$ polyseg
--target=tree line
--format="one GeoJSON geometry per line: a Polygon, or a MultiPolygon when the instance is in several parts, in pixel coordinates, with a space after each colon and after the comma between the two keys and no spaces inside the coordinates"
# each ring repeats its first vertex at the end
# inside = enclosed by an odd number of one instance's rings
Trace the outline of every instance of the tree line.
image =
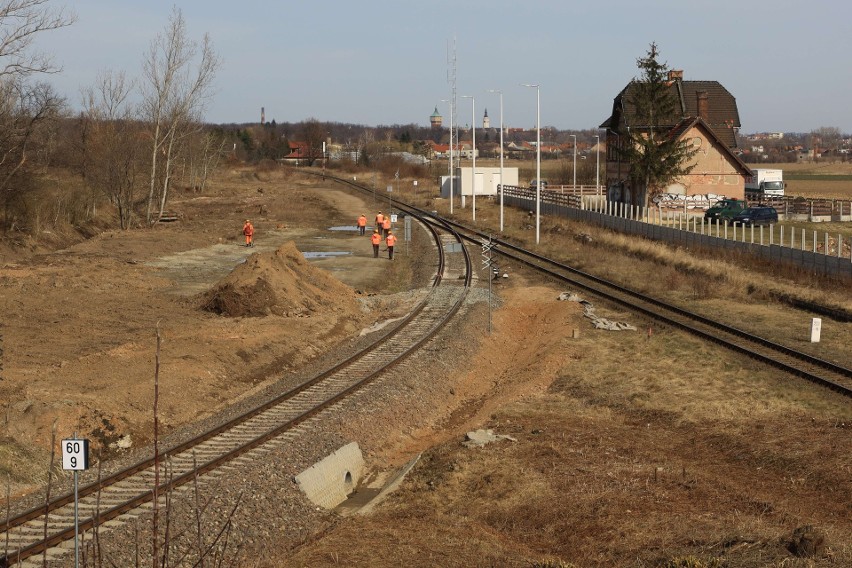
{"type": "Polygon", "coordinates": [[[184,16],[175,7],[163,31],[153,38],[143,58],[139,76],[131,79],[123,70],[103,70],[94,84],[81,89],[81,112],[72,115],[67,99],[56,92],[46,79],[60,71],[48,55],[36,51],[33,44],[39,35],[74,24],[75,16],[64,9],[53,9],[46,0],[1,0],[0,7],[0,226],[4,237],[11,238],[63,225],[78,226],[93,221],[105,204],[114,210],[121,228],[154,223],[167,205],[170,193],[178,183],[203,188],[222,153],[225,141],[222,135],[203,125],[203,114],[220,61],[208,36],[196,41],[188,37],[184,16]]]}

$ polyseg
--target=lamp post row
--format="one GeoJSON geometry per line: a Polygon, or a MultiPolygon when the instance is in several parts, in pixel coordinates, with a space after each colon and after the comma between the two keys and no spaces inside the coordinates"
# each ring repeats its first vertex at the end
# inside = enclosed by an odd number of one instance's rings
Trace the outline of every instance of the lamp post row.
{"type": "MultiPolygon", "coordinates": [[[[540,91],[540,84],[520,84],[522,86],[536,89],[536,231],[536,244],[540,243],[540,216],[541,182],[540,91]]],[[[500,173],[499,177],[500,197],[500,232],[504,231],[504,202],[503,198],[504,186],[503,107],[503,91],[490,88],[487,92],[499,94],[500,100],[500,173]]],[[[473,204],[472,219],[476,221],[476,143],[475,132],[476,128],[475,97],[471,95],[464,95],[460,98],[471,98],[472,106],[472,187],[471,191],[473,204]]],[[[596,192],[600,190],[600,135],[595,135],[596,143],[596,192]]],[[[572,134],[573,142],[573,187],[576,191],[577,136],[572,134]]],[[[453,150],[451,133],[450,142],[450,212],[452,215],[453,183],[452,160],[453,150]]],[[[443,100],[442,102],[450,102],[450,113],[452,122],[452,101],[443,100]]],[[[461,191],[462,207],[464,207],[465,193],[461,191]]]]}

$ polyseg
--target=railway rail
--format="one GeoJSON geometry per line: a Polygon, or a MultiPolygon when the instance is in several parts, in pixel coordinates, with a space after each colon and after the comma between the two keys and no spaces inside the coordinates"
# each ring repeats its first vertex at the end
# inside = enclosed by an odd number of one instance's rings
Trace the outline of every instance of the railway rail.
{"type": "MultiPolygon", "coordinates": [[[[93,529],[151,502],[157,496],[159,500],[170,491],[195,480],[201,475],[222,467],[277,438],[300,435],[298,427],[310,419],[371,384],[386,371],[410,356],[441,329],[461,307],[472,281],[471,260],[461,239],[448,224],[433,221],[422,223],[432,234],[439,255],[431,292],[400,324],[363,350],[304,383],[211,430],[116,473],[79,489],[79,528],[81,532],[93,529]],[[168,463],[168,477],[157,475],[154,469],[168,463]],[[453,252],[445,252],[450,241],[462,244],[453,252]]],[[[74,494],[69,492],[52,500],[47,504],[27,511],[0,524],[0,567],[26,565],[27,560],[74,538],[74,494]]],[[[422,218],[416,210],[409,209],[411,216],[422,218]]]]}
{"type": "MultiPolygon", "coordinates": [[[[852,370],[843,366],[811,355],[646,295],[639,292],[584,272],[511,243],[421,209],[395,201],[398,207],[417,212],[438,226],[450,226],[469,242],[479,245],[488,240],[492,241],[494,253],[590,293],[603,300],[615,303],[660,323],[677,328],[774,367],[792,375],[806,379],[852,399],[852,370]]],[[[346,179],[332,178],[337,181],[366,192],[372,191],[346,179]]]]}
{"type": "Polygon", "coordinates": [[[441,224],[449,223],[467,240],[478,244],[490,238],[494,245],[492,251],[501,256],[533,269],[548,276],[586,291],[601,299],[617,304],[663,324],[677,328],[755,359],[793,375],[804,378],[848,397],[852,397],[852,370],[843,366],[811,355],[726,324],[689,311],[571,267],[562,263],[473,229],[462,224],[441,219],[441,224]]]}

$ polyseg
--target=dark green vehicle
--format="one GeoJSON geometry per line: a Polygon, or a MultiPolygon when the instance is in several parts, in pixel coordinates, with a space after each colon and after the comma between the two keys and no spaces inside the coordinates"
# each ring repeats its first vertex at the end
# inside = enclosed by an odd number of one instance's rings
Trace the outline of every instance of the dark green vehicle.
{"type": "Polygon", "coordinates": [[[707,210],[704,217],[708,220],[713,221],[717,219],[721,222],[727,221],[731,222],[736,215],[748,208],[747,201],[736,199],[721,199],[714,206],[707,210]]]}

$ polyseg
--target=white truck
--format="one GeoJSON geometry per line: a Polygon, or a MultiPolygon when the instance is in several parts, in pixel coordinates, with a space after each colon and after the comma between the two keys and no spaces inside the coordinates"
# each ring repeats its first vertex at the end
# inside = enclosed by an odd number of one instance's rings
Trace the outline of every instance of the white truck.
{"type": "Polygon", "coordinates": [[[762,196],[784,196],[785,184],[783,180],[783,170],[779,169],[754,169],[751,176],[746,178],[745,189],[745,194],[758,194],[762,196]]]}

